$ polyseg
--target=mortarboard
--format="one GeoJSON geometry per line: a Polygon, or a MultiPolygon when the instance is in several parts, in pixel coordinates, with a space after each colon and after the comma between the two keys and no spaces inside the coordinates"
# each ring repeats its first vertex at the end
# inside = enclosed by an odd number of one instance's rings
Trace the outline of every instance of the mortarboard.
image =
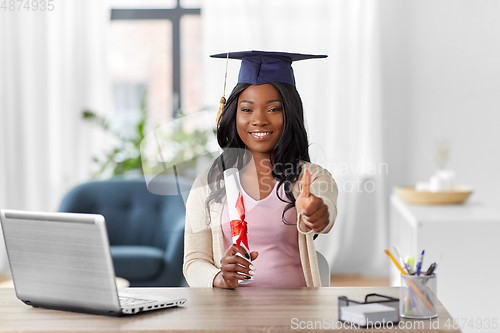
{"type": "MultiPolygon", "coordinates": [[[[295,61],[319,58],[326,58],[328,55],[317,55],[294,53],[266,51],[254,51],[230,52],[211,55],[210,57],[216,58],[237,59],[242,60],[238,79],[238,83],[248,83],[254,85],[259,85],[274,82],[288,83],[295,86],[295,80],[292,67],[292,62],[295,61]]],[[[220,106],[217,118],[217,123],[219,123],[220,118],[225,102],[225,96],[220,99],[220,106]]],[[[227,75],[227,65],[226,67],[226,77],[227,75]]],[[[225,90],[225,82],[224,84],[224,92],[225,90]]]]}
{"type": "Polygon", "coordinates": [[[326,58],[328,55],[316,55],[293,53],[263,51],[245,51],[241,52],[233,52],[210,55],[214,58],[223,58],[238,59],[242,60],[238,79],[238,83],[248,83],[254,85],[259,85],[272,82],[278,82],[287,83],[295,86],[295,80],[292,67],[292,62],[295,61],[319,58],[326,58]]]}

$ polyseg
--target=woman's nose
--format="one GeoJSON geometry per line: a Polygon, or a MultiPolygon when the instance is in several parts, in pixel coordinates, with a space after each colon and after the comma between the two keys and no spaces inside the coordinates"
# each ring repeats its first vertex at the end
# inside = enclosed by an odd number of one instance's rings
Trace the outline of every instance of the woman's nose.
{"type": "Polygon", "coordinates": [[[255,111],[254,110],[252,119],[251,124],[255,126],[262,126],[268,123],[266,111],[262,111],[258,110],[260,111],[255,111]]]}

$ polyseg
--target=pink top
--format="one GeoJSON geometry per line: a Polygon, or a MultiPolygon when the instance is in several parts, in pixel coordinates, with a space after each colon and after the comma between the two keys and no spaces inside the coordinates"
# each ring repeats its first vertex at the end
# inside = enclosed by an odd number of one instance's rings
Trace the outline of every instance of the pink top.
{"type": "MultiPolygon", "coordinates": [[[[247,285],[240,285],[240,287],[279,287],[283,288],[294,287],[307,287],[300,259],[298,242],[297,219],[297,213],[295,208],[288,210],[285,215],[288,224],[284,224],[282,220],[282,213],[287,204],[279,199],[276,193],[277,182],[271,193],[264,199],[257,201],[252,198],[243,190],[243,198],[246,211],[246,220],[248,224],[248,238],[250,251],[256,251],[260,254],[252,263],[256,269],[253,282],[247,285]]],[[[232,244],[230,224],[227,204],[226,200],[222,214],[222,226],[225,250],[232,244]]],[[[283,187],[280,187],[280,198],[286,198],[283,187]]]]}

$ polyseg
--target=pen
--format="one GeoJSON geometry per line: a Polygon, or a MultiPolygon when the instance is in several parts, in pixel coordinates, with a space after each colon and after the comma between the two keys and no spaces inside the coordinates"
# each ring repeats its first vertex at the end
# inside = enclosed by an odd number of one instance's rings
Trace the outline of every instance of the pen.
{"type": "Polygon", "coordinates": [[[408,257],[408,262],[405,262],[406,269],[408,270],[408,274],[413,275],[415,274],[415,271],[413,267],[415,267],[415,258],[411,257],[409,259],[408,257]]]}
{"type": "Polygon", "coordinates": [[[421,256],[420,260],[417,265],[417,268],[416,275],[420,275],[421,268],[423,263],[423,259],[425,251],[424,249],[421,254],[421,256]]]}
{"type": "Polygon", "coordinates": [[[426,275],[432,275],[436,269],[438,264],[439,264],[442,258],[442,253],[441,256],[438,262],[436,263],[437,262],[432,263],[425,274],[426,275]]]}
{"type": "Polygon", "coordinates": [[[425,275],[429,276],[430,275],[433,273],[436,267],[436,263],[434,263],[436,262],[432,263],[426,272],[425,275]]]}
{"type": "Polygon", "coordinates": [[[409,275],[414,275],[414,272],[412,267],[409,263],[405,262],[404,261],[405,268],[409,275]]]}
{"type": "Polygon", "coordinates": [[[415,261],[414,257],[410,257],[408,260],[408,264],[411,266],[412,272],[414,268],[415,261]]]}

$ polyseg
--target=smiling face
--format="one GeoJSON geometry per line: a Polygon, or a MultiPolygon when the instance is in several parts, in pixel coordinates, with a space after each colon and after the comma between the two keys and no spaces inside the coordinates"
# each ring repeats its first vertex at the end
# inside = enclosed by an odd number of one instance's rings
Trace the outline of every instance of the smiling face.
{"type": "Polygon", "coordinates": [[[281,98],[276,88],[269,84],[252,85],[247,88],[239,95],[236,116],[236,123],[238,135],[253,155],[258,154],[264,154],[268,155],[272,152],[279,140],[283,132],[284,124],[284,116],[281,98]]]}

